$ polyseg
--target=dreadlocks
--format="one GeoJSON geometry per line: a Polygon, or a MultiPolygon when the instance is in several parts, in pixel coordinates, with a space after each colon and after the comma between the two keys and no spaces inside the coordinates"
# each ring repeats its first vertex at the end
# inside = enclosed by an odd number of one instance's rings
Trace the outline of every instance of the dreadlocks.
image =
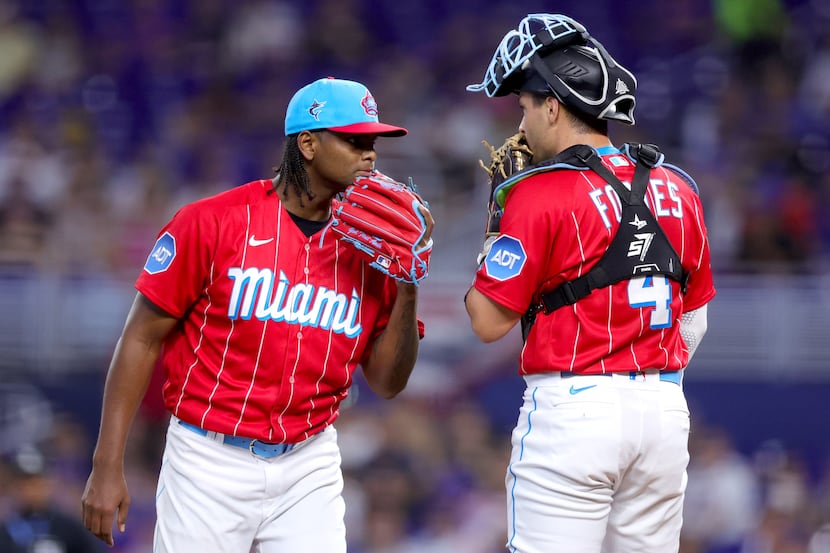
{"type": "Polygon", "coordinates": [[[271,191],[279,191],[281,188],[284,199],[288,194],[289,185],[300,199],[300,205],[303,206],[302,199],[304,195],[310,200],[314,198],[314,194],[310,191],[309,186],[308,176],[303,158],[299,150],[296,133],[287,137],[282,160],[280,166],[274,168],[277,175],[275,184],[271,191]]]}

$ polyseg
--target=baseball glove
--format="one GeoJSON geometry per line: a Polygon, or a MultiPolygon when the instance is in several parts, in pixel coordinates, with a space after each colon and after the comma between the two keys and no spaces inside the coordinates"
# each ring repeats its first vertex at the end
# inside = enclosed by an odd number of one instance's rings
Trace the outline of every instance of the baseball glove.
{"type": "Polygon", "coordinates": [[[342,239],[350,244],[369,261],[370,266],[397,280],[416,284],[428,275],[429,260],[432,248],[432,238],[426,237],[427,223],[420,210],[422,206],[428,209],[428,204],[420,197],[411,179],[408,185],[402,184],[379,172],[373,172],[371,176],[357,179],[344,193],[344,201],[334,209],[331,229],[340,235],[342,239]]]}
{"type": "Polygon", "coordinates": [[[495,148],[485,140],[481,141],[491,153],[489,163],[479,160],[479,164],[487,173],[490,192],[489,197],[487,223],[485,229],[485,240],[482,250],[477,259],[479,266],[484,259],[492,242],[499,233],[499,226],[501,215],[501,207],[497,202],[497,188],[508,178],[530,166],[533,154],[522,133],[516,133],[506,139],[500,147],[495,148]]]}

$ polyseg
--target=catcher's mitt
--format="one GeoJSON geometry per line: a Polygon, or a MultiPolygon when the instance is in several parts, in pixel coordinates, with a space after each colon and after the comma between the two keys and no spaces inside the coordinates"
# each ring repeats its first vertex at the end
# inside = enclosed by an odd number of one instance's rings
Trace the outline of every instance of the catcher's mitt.
{"type": "Polygon", "coordinates": [[[402,184],[379,172],[375,172],[370,176],[357,179],[344,193],[344,201],[334,209],[331,229],[368,259],[372,267],[397,280],[416,284],[428,275],[429,258],[432,250],[432,239],[426,236],[428,223],[420,209],[429,205],[419,196],[411,179],[409,185],[402,184]]]}
{"type": "Polygon", "coordinates": [[[487,223],[485,229],[485,240],[482,252],[478,255],[478,265],[482,262],[486,255],[492,242],[499,233],[499,226],[501,215],[501,209],[496,200],[496,192],[499,185],[513,175],[530,166],[533,154],[522,133],[516,133],[506,139],[500,147],[495,148],[485,140],[481,141],[488,149],[490,153],[489,164],[479,159],[479,164],[487,172],[490,190],[487,223]]]}

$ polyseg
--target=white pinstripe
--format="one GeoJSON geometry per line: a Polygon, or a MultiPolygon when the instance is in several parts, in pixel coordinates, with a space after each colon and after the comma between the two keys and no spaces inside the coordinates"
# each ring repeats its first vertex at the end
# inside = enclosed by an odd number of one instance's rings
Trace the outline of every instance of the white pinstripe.
{"type": "MultiPolygon", "coordinates": [[[[208,299],[208,302],[203,313],[203,321],[200,327],[200,331],[198,343],[194,349],[194,362],[188,367],[185,379],[182,385],[173,415],[178,415],[179,407],[184,396],[184,392],[189,382],[192,371],[198,362],[198,356],[197,354],[201,347],[204,337],[204,329],[207,323],[208,316],[207,315],[212,303],[209,292],[209,286],[205,286],[205,295],[208,299]]],[[[215,267],[213,263],[211,265],[211,283],[214,278],[214,271],[215,267]]]]}
{"type": "MultiPolygon", "coordinates": [[[[235,436],[244,417],[250,395],[253,390],[260,363],[266,332],[268,325],[268,320],[263,325],[255,362],[251,379],[242,404],[237,422],[234,427],[234,434],[235,436]]],[[[244,240],[242,264],[244,267],[244,262],[246,258],[248,245],[248,241],[250,233],[250,205],[246,206],[248,226],[245,233],[244,240]]],[[[272,272],[276,273],[277,261],[277,256],[275,252],[272,272]]],[[[279,211],[277,218],[277,235],[279,232],[279,222],[281,215],[279,211]]],[[[278,249],[279,240],[277,242],[276,248],[278,249]]]]}
{"type": "MultiPolygon", "coordinates": [[[[629,343],[629,350],[631,354],[632,360],[638,370],[642,370],[642,366],[638,359],[637,360],[636,351],[634,345],[637,340],[631,340],[629,343]]],[[[638,312],[640,324],[640,330],[637,338],[642,337],[646,330],[645,319],[645,310],[635,310],[638,312]]]]}
{"type": "MultiPolygon", "coordinates": [[[[284,406],[277,419],[282,435],[276,441],[283,441],[287,436],[287,432],[283,423],[283,416],[288,410],[294,396],[294,386],[297,367],[301,359],[302,344],[302,340],[295,335],[296,341],[296,358],[289,377],[289,394],[284,406]]],[[[280,242],[282,227],[280,224],[276,242],[280,242]]],[[[306,252],[305,268],[308,268],[308,248],[306,252]]],[[[306,243],[308,247],[311,242],[310,237],[306,243]]],[[[281,219],[282,210],[278,219],[281,219]]],[[[301,335],[302,330],[298,331],[301,335]]]]}
{"type": "Polygon", "coordinates": [[[608,347],[607,354],[611,354],[614,348],[613,345],[613,334],[611,328],[612,315],[613,307],[613,287],[609,285],[604,291],[607,298],[607,315],[606,326],[608,337],[608,347]]]}
{"type": "MultiPolygon", "coordinates": [[[[361,274],[360,281],[360,296],[362,297],[365,292],[365,277],[366,265],[362,263],[360,274],[361,274]]],[[[357,346],[357,342],[355,342],[349,357],[349,362],[355,357],[355,353],[357,346]]],[[[344,380],[344,384],[349,381],[350,377],[347,365],[344,368],[345,377],[344,380]]],[[[363,308],[361,304],[361,308],[358,314],[358,322],[362,323],[363,318],[362,316],[363,312],[363,308]]]]}
{"type": "MultiPolygon", "coordinates": [[[[322,370],[315,384],[315,391],[319,393],[321,383],[326,373],[331,347],[333,332],[331,327],[328,332],[327,339],[326,353],[324,357],[322,370]]],[[[339,247],[335,253],[334,276],[334,289],[339,289],[338,285],[339,257],[339,247]]],[[[313,396],[310,398],[311,408],[307,413],[307,424],[311,427],[311,413],[315,410],[316,406],[313,396]]],[[[306,254],[306,266],[308,266],[309,249],[306,254]]],[[[305,276],[305,282],[308,283],[308,274],[306,271],[305,276]]],[[[303,434],[307,438],[308,436],[307,431],[303,434]]]]}
{"type": "MultiPolygon", "coordinates": [[[[207,399],[208,405],[200,420],[199,426],[204,426],[204,422],[212,407],[213,399],[221,383],[222,375],[224,371],[231,338],[235,329],[235,320],[231,318],[230,326],[225,340],[225,344],[219,369],[216,375],[216,381],[212,390],[207,399]]],[[[247,216],[245,237],[250,233],[250,206],[246,205],[246,212],[247,216]]],[[[242,266],[244,266],[247,255],[247,241],[245,241],[243,247],[242,266]]]]}

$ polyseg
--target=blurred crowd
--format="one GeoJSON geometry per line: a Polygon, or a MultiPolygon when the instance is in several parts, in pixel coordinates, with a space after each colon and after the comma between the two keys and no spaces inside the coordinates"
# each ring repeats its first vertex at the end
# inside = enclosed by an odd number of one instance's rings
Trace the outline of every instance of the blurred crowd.
{"type": "MultiPolygon", "coordinates": [[[[465,92],[465,85],[479,81],[501,35],[527,13],[556,10],[579,19],[639,79],[637,126],[611,129],[614,141],[657,142],[670,159],[698,179],[708,223],[715,273],[814,273],[825,271],[830,263],[830,8],[828,0],[642,0],[634,10],[628,2],[449,0],[245,0],[0,0],[0,279],[46,273],[72,278],[107,275],[131,285],[161,225],[185,202],[271,174],[282,153],[284,108],[296,88],[327,74],[365,82],[378,100],[382,119],[411,129],[403,141],[378,142],[379,166],[392,175],[412,175],[437,214],[436,237],[471,211],[483,214],[482,138],[495,145],[515,130],[521,116],[513,98],[491,99],[465,92]]],[[[338,425],[343,453],[351,553],[496,553],[504,550],[504,473],[509,453],[509,432],[493,423],[483,403],[454,396],[433,402],[417,394],[384,403],[356,393],[338,425]]],[[[830,470],[809,475],[796,453],[766,446],[751,454],[739,453],[723,431],[712,425],[694,432],[683,553],[830,553],[830,470]]],[[[91,430],[68,414],[57,413],[40,443],[49,464],[35,475],[19,470],[9,457],[0,486],[0,521],[13,520],[22,500],[13,492],[34,476],[47,478],[51,504],[75,516],[90,460],[91,430]]],[[[128,474],[133,501],[127,535],[117,537],[116,552],[141,553],[151,550],[154,492],[166,416],[152,403],[142,411],[131,439],[128,474]]],[[[467,242],[461,256],[475,257],[467,242]]],[[[436,251],[456,246],[436,241],[436,251]]]]}
{"type": "MultiPolygon", "coordinates": [[[[506,525],[504,478],[509,455],[509,433],[495,425],[479,403],[462,398],[440,405],[420,397],[404,396],[389,402],[370,401],[345,407],[338,425],[345,481],[346,521],[350,553],[500,553],[505,551],[506,525]]],[[[762,443],[755,451],[740,453],[725,431],[693,417],[689,476],[680,553],[830,553],[830,461],[817,472],[809,470],[797,451],[789,451],[774,442],[762,443]]],[[[6,553],[40,552],[95,553],[102,551],[77,536],[79,500],[88,471],[90,438],[78,422],[65,414],[54,417],[51,434],[38,443],[44,463],[32,469],[30,445],[8,451],[0,471],[0,537],[0,549],[6,553]],[[3,549],[21,521],[63,516],[65,533],[48,537],[58,543],[62,535],[77,545],[61,549],[3,549]]],[[[115,532],[116,546],[112,551],[123,553],[149,553],[152,549],[155,491],[166,418],[148,405],[132,431],[127,458],[127,480],[132,496],[126,534],[115,532]]]]}
{"type": "MultiPolygon", "coordinates": [[[[480,140],[498,143],[516,128],[520,115],[513,99],[491,99],[464,91],[467,84],[480,81],[495,45],[508,27],[528,12],[552,9],[543,1],[428,0],[413,3],[388,0],[130,0],[1,0],[0,11],[0,267],[56,271],[62,274],[107,273],[133,279],[159,226],[184,202],[258,178],[268,178],[281,155],[284,109],[291,94],[306,82],[328,75],[364,81],[377,97],[383,118],[411,129],[408,139],[380,145],[381,165],[391,174],[412,175],[439,213],[449,213],[440,223],[451,226],[459,209],[481,209],[479,158],[486,154],[480,140]]],[[[644,1],[633,11],[624,1],[556,2],[556,9],[582,21],[639,80],[636,127],[612,129],[613,139],[658,142],[671,160],[694,174],[699,182],[710,228],[715,269],[721,272],[814,272],[826,266],[830,244],[830,12],[826,0],[710,0],[644,1]]]]}

